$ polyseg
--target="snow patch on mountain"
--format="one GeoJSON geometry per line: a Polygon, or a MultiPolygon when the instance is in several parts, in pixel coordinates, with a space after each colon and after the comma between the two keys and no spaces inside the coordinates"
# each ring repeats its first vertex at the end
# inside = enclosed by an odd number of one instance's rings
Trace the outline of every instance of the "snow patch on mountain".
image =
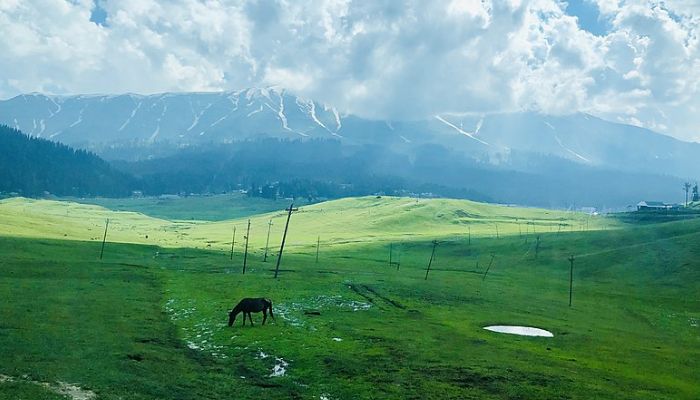
{"type": "Polygon", "coordinates": [[[49,108],[49,118],[50,118],[57,114],[61,112],[62,108],[62,106],[56,102],[54,98],[51,96],[47,96],[47,99],[50,101],[57,107],[55,111],[51,111],[49,108]]]}
{"type": "Polygon", "coordinates": [[[341,127],[342,127],[341,120],[341,119],[337,110],[335,107],[331,107],[331,109],[334,115],[336,122],[337,126],[336,128],[336,132],[340,131],[341,127]]]}
{"type": "Polygon", "coordinates": [[[191,111],[192,111],[194,117],[192,123],[186,130],[188,132],[190,131],[198,124],[200,119],[205,112],[211,107],[213,103],[208,103],[208,105],[203,108],[199,113],[195,113],[193,104],[190,98],[189,102],[191,111]]]}
{"type": "MultiPolygon", "coordinates": [[[[259,113],[263,111],[263,105],[260,105],[259,109],[257,109],[251,112],[246,115],[248,117],[250,117],[255,114],[259,113]]],[[[248,104],[251,105],[253,104],[248,104]]]]}
{"type": "Polygon", "coordinates": [[[460,133],[487,146],[491,146],[488,143],[476,137],[475,136],[480,129],[483,122],[483,120],[480,120],[476,127],[475,133],[470,133],[455,125],[446,120],[439,115],[435,115],[434,118],[443,123],[454,129],[460,133]]]}
{"type": "Polygon", "coordinates": [[[306,114],[311,118],[313,122],[321,127],[326,131],[332,135],[337,137],[342,138],[342,136],[333,131],[326,126],[318,117],[316,113],[316,105],[314,101],[310,100],[304,99],[297,97],[296,99],[296,103],[300,110],[306,114]]]}
{"type": "Polygon", "coordinates": [[[78,119],[68,126],[71,128],[79,124],[83,121],[83,114],[85,110],[87,107],[87,105],[80,110],[79,114],[78,119]]]}
{"type": "Polygon", "coordinates": [[[151,142],[155,141],[160,132],[160,124],[167,111],[168,107],[167,108],[167,103],[163,102],[163,110],[160,116],[157,118],[156,123],[157,123],[156,128],[148,140],[151,142]]]}
{"type": "Polygon", "coordinates": [[[587,163],[591,163],[591,161],[587,158],[574,151],[571,149],[564,146],[560,139],[556,134],[555,138],[560,147],[568,152],[577,158],[587,163]]]}
{"type": "Polygon", "coordinates": [[[139,101],[134,109],[132,110],[130,115],[118,129],[118,131],[122,131],[128,124],[133,118],[138,111],[141,106],[143,102],[144,101],[139,101]]]}

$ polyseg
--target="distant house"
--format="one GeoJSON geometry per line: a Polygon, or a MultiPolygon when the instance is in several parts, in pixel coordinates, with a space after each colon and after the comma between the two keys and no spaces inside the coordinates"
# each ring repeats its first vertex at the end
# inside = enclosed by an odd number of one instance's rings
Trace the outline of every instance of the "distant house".
{"type": "Polygon", "coordinates": [[[675,209],[674,205],[662,202],[656,201],[640,201],[637,205],[637,211],[651,211],[668,210],[675,209]]]}

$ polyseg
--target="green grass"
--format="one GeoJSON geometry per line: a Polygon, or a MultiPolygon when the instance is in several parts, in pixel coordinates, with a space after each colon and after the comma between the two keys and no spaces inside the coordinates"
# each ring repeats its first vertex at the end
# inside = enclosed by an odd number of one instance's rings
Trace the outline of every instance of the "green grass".
{"type": "MultiPolygon", "coordinates": [[[[128,211],[146,214],[158,218],[173,220],[190,220],[217,221],[238,218],[280,210],[289,206],[290,201],[286,199],[279,199],[275,200],[249,196],[239,193],[204,196],[200,195],[175,198],[169,197],[165,198],[153,197],[129,198],[83,198],[67,197],[60,200],[85,204],[96,205],[118,211],[128,211]]],[[[302,204],[306,204],[306,200],[296,200],[302,204]]]]}
{"type": "MultiPolygon", "coordinates": [[[[362,197],[332,201],[301,207],[293,216],[293,223],[287,245],[291,248],[304,248],[315,245],[319,235],[323,244],[332,245],[412,240],[449,236],[502,237],[518,235],[608,229],[613,229],[622,225],[618,220],[577,213],[531,208],[518,208],[478,203],[465,200],[362,197]]],[[[237,228],[237,238],[239,245],[247,225],[247,218],[216,222],[196,221],[169,221],[134,212],[116,212],[102,207],[69,202],[15,198],[0,201],[0,231],[11,232],[14,236],[54,238],[72,240],[102,240],[106,218],[111,220],[108,235],[110,241],[174,247],[207,248],[225,251],[230,250],[233,227],[237,228]]],[[[287,215],[285,211],[251,216],[250,247],[262,250],[265,246],[269,220],[273,222],[270,243],[280,243],[287,215]]]]}
{"type": "MultiPolygon", "coordinates": [[[[116,227],[132,225],[149,229],[171,222],[84,206],[18,200],[0,203],[0,226],[16,229],[24,237],[0,237],[0,293],[10,301],[0,302],[0,374],[43,382],[66,381],[96,391],[101,398],[326,398],[623,399],[695,399],[700,391],[700,299],[700,220],[650,225],[626,225],[604,219],[588,221],[590,230],[579,231],[586,216],[544,210],[507,208],[460,201],[361,198],[311,205],[292,217],[289,253],[285,252],[280,277],[272,280],[273,260],[263,264],[260,239],[256,239],[245,276],[241,274],[242,255],[237,253],[232,262],[218,242],[208,249],[179,248],[166,240],[163,246],[109,243],[103,261],[98,260],[100,241],[77,241],[57,234],[59,227],[77,236],[88,224],[109,214],[116,227]],[[226,327],[226,312],[241,296],[265,296],[274,299],[276,323],[252,327],[226,327]],[[489,324],[523,324],[551,330],[555,338],[530,338],[497,334],[481,329],[489,324]],[[535,259],[535,234],[519,235],[519,221],[534,220],[541,242],[535,259]],[[568,307],[569,265],[566,258],[576,254],[573,307],[568,307]],[[285,376],[269,377],[277,356],[289,362],[285,376]],[[432,238],[440,240],[428,280],[424,279],[432,238]],[[401,261],[400,268],[387,265],[390,242],[401,261]],[[323,239],[318,264],[312,243],[320,230],[323,239]],[[23,219],[31,223],[52,222],[51,228],[19,224],[23,219]],[[64,219],[65,212],[84,213],[84,218],[64,219]],[[563,217],[568,229],[548,229],[552,221],[557,228],[563,217]],[[472,226],[471,245],[463,229],[472,226]],[[43,230],[54,239],[39,238],[43,230]],[[306,315],[307,310],[319,311],[321,315],[306,315]],[[499,223],[499,238],[491,226],[499,223]],[[10,212],[26,207],[23,215],[10,212]],[[495,259],[485,276],[492,253],[495,259]]],[[[0,383],[0,398],[31,398],[40,387],[24,382],[0,383]]],[[[189,224],[187,240],[230,227],[230,223],[189,224]]],[[[271,216],[253,217],[256,228],[271,216]]]]}

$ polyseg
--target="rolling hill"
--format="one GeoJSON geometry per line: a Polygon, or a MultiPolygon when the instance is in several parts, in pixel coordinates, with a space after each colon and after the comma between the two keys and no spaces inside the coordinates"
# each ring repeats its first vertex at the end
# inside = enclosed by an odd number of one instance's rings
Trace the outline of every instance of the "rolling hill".
{"type": "MultiPolygon", "coordinates": [[[[581,213],[501,206],[462,200],[383,197],[379,198],[373,196],[329,201],[301,207],[292,217],[288,246],[293,247],[314,246],[319,235],[323,243],[345,244],[427,239],[455,236],[465,238],[469,235],[492,238],[498,236],[607,229],[617,226],[616,221],[600,216],[591,216],[581,213]]],[[[237,227],[238,235],[237,243],[241,243],[248,218],[212,222],[185,220],[169,220],[151,217],[137,212],[113,211],[99,206],[62,201],[13,198],[0,201],[0,228],[17,236],[80,240],[101,240],[106,219],[110,219],[108,240],[114,242],[147,244],[168,247],[212,248],[221,251],[230,249],[233,226],[237,227]]],[[[268,222],[272,220],[271,243],[280,243],[287,215],[283,210],[251,216],[250,248],[259,250],[265,247],[268,222]]]]}

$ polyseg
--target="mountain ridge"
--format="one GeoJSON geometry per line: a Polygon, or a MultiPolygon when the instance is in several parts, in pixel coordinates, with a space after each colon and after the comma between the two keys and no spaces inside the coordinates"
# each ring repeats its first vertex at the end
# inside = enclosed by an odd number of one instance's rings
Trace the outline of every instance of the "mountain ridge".
{"type": "Polygon", "coordinates": [[[445,113],[428,118],[405,121],[371,120],[340,112],[332,106],[297,96],[282,88],[244,88],[236,91],[142,94],[45,95],[38,93],[20,95],[0,102],[0,122],[20,129],[31,136],[49,138],[71,146],[90,150],[107,159],[148,159],[162,156],[164,148],[170,146],[174,152],[183,147],[213,145],[268,138],[299,140],[324,139],[336,140],[347,146],[377,146],[415,158],[427,146],[437,145],[459,153],[466,159],[500,168],[531,172],[538,156],[554,157],[586,167],[687,178],[700,175],[700,144],[684,141],[643,128],[607,121],[588,114],[548,115],[531,112],[490,114],[484,115],[445,113]]]}

